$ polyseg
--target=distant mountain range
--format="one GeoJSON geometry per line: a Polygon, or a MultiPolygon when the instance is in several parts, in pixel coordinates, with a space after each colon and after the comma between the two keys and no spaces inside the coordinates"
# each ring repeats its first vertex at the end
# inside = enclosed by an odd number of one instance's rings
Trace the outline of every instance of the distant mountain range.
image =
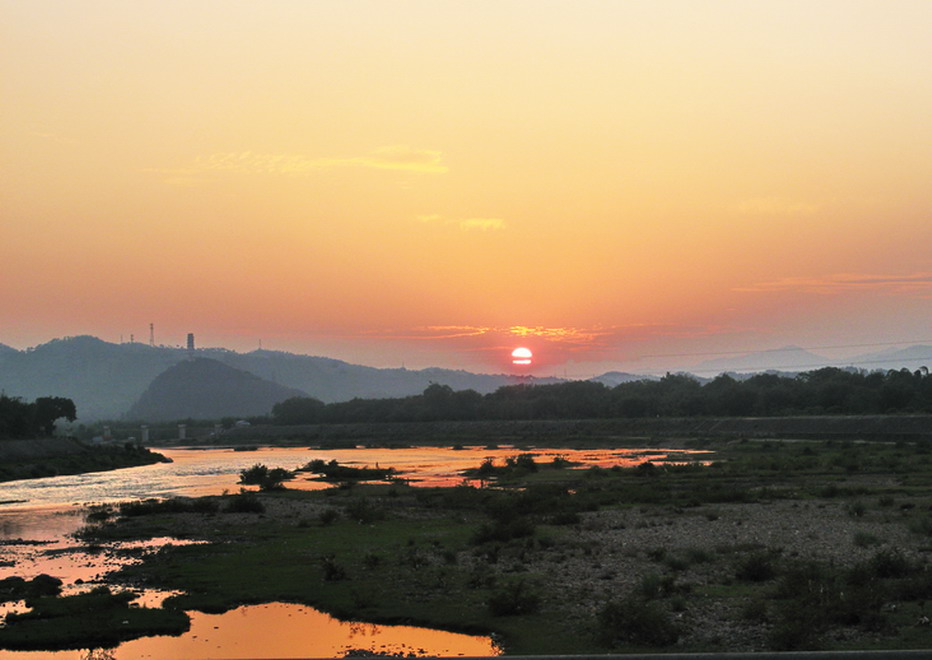
{"type": "MultiPolygon", "coordinates": [[[[54,340],[24,351],[0,349],[0,391],[29,400],[48,395],[68,397],[75,401],[80,420],[115,419],[125,416],[157,377],[169,368],[191,357],[186,349],[131,343],[113,344],[88,335],[54,340]]],[[[504,374],[492,375],[436,368],[410,370],[402,368],[384,369],[355,365],[335,359],[264,350],[242,353],[219,348],[194,350],[193,356],[212,359],[270,382],[305,393],[327,403],[360,398],[379,398],[407,396],[421,393],[431,383],[448,385],[456,390],[471,389],[488,394],[504,385],[516,383],[515,378],[504,374]]],[[[559,382],[552,378],[531,379],[526,382],[543,383],[559,382]]]]}
{"type": "Polygon", "coordinates": [[[796,346],[789,346],[777,349],[712,359],[700,362],[687,370],[691,372],[707,376],[729,371],[742,372],[776,371],[787,372],[800,372],[827,366],[860,368],[868,371],[880,369],[899,369],[905,367],[911,369],[932,365],[932,346],[917,345],[901,349],[893,349],[863,354],[841,360],[825,357],[796,346]]]}
{"type": "MultiPolygon", "coordinates": [[[[240,411],[232,416],[268,413],[275,398],[288,392],[305,393],[326,403],[362,398],[388,398],[419,394],[431,383],[447,385],[456,390],[471,389],[481,393],[493,392],[501,386],[522,382],[541,384],[560,382],[560,378],[518,378],[504,374],[476,374],[461,370],[433,368],[418,370],[372,368],[329,358],[262,350],[242,354],[222,348],[199,349],[190,354],[186,349],[132,343],[111,344],[89,335],[59,339],[22,351],[0,344],[0,392],[30,400],[43,396],[62,396],[74,399],[81,421],[124,418],[132,411],[140,416],[159,391],[155,380],[168,369],[192,358],[207,358],[249,375],[257,377],[258,381],[204,367],[201,373],[186,376],[201,378],[202,387],[229,378],[265,402],[257,412],[240,411]],[[264,392],[278,392],[266,401],[264,392]]],[[[773,370],[792,373],[825,366],[852,366],[868,370],[906,367],[912,369],[932,365],[932,346],[921,345],[866,354],[842,361],[829,359],[798,347],[792,347],[707,360],[684,370],[704,381],[722,372],[749,372],[773,370]]],[[[625,382],[657,376],[611,371],[590,379],[612,387],[625,382]]],[[[176,390],[185,380],[171,376],[176,390]]],[[[145,415],[159,415],[152,408],[145,415]]]]}

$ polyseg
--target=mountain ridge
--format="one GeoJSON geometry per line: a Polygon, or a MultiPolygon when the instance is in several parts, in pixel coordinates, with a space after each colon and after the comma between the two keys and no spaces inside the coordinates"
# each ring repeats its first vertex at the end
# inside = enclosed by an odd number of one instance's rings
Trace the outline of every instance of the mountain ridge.
{"type": "MultiPolygon", "coordinates": [[[[355,365],[338,359],[262,349],[243,354],[224,348],[202,348],[191,353],[182,348],[150,345],[139,342],[111,343],[89,335],[55,339],[27,350],[20,350],[0,344],[0,391],[29,400],[42,396],[65,396],[75,401],[81,421],[119,418],[129,411],[156,377],[172,366],[190,357],[210,358],[282,386],[295,389],[328,403],[360,398],[392,398],[419,394],[432,383],[448,385],[455,390],[472,389],[482,394],[490,393],[502,386],[521,382],[544,384],[564,381],[559,378],[521,378],[504,374],[478,374],[467,371],[434,367],[416,370],[355,365]]],[[[685,369],[668,370],[672,373],[689,373],[701,382],[724,372],[775,371],[790,374],[825,366],[860,367],[869,370],[907,367],[911,369],[932,365],[932,346],[918,345],[904,348],[894,348],[841,360],[832,360],[798,347],[788,347],[709,360],[685,369]],[[793,356],[804,359],[805,364],[792,360],[793,356]]],[[[609,371],[589,379],[612,387],[629,380],[654,379],[656,375],[609,371]]]]}
{"type": "MultiPolygon", "coordinates": [[[[488,393],[515,381],[514,376],[482,374],[433,367],[421,370],[399,368],[387,369],[352,364],[338,359],[265,350],[240,353],[224,348],[205,348],[189,353],[188,349],[149,345],[137,342],[117,344],[86,335],[57,339],[26,350],[0,353],[0,391],[29,400],[42,396],[65,396],[75,401],[81,421],[97,419],[118,419],[126,414],[157,376],[174,365],[192,356],[209,358],[280,385],[293,388],[328,403],[360,398],[388,398],[419,394],[432,383],[448,385],[454,389],[473,389],[481,393],[488,393]]],[[[553,378],[532,378],[529,382],[540,383],[560,382],[553,378]]]]}

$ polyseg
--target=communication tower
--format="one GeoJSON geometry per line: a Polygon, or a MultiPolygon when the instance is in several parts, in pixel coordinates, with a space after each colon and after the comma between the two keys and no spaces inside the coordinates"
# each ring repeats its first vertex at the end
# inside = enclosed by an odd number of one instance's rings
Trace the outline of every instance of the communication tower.
{"type": "Polygon", "coordinates": [[[154,323],[150,323],[149,325],[150,335],[149,340],[149,344],[150,346],[154,346],[154,323]]]}

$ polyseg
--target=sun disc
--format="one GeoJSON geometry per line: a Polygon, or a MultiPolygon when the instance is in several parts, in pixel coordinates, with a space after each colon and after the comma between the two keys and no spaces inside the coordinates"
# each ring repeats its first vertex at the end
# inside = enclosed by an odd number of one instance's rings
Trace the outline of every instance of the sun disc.
{"type": "Polygon", "coordinates": [[[518,347],[512,351],[511,355],[513,364],[518,365],[530,365],[532,360],[533,355],[531,350],[525,347],[518,347]]]}

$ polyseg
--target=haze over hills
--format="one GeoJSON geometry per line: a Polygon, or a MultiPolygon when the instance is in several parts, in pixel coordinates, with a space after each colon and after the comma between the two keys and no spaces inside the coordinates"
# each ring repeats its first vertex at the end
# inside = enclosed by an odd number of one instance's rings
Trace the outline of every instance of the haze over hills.
{"type": "MultiPolygon", "coordinates": [[[[63,396],[74,399],[81,421],[124,417],[159,374],[192,356],[187,349],[134,343],[113,344],[88,335],[55,340],[23,351],[0,344],[0,392],[30,400],[43,396],[63,396]]],[[[419,394],[431,383],[448,385],[455,390],[471,389],[484,394],[516,382],[542,384],[560,382],[555,378],[530,378],[520,381],[515,376],[470,373],[466,371],[435,368],[418,370],[373,368],[328,358],[265,350],[241,353],[219,348],[196,349],[193,356],[212,359],[270,382],[305,393],[327,403],[359,398],[389,398],[419,394]]],[[[687,370],[703,381],[725,371],[743,372],[773,370],[792,373],[825,366],[853,366],[869,370],[907,367],[911,369],[932,365],[932,346],[919,345],[907,348],[883,350],[839,361],[827,358],[798,347],[790,347],[704,361],[687,370]]],[[[628,381],[655,377],[661,374],[639,374],[611,371],[590,379],[612,387],[628,381]]]]}
{"type": "Polygon", "coordinates": [[[861,368],[868,371],[906,368],[915,369],[932,364],[932,346],[916,345],[907,348],[886,350],[878,352],[866,353],[843,359],[835,359],[822,356],[797,346],[788,346],[782,348],[705,360],[688,369],[692,373],[708,376],[713,376],[723,372],[743,372],[778,371],[790,373],[810,370],[828,366],[861,368]]]}
{"type": "Polygon", "coordinates": [[[199,419],[217,419],[225,417],[248,417],[268,414],[276,403],[292,397],[308,396],[305,392],[277,384],[245,371],[231,367],[216,360],[205,358],[194,358],[182,361],[172,366],[155,378],[136,403],[130,409],[124,417],[132,420],[165,421],[190,418],[199,419]]]}
{"type": "Polygon", "coordinates": [[[694,365],[690,370],[707,375],[720,373],[724,371],[764,371],[768,370],[799,371],[822,367],[832,363],[829,359],[796,346],[788,346],[782,348],[706,360],[694,365]]]}
{"type": "Polygon", "coordinates": [[[926,345],[917,345],[900,349],[891,349],[862,355],[858,357],[858,364],[863,365],[868,368],[875,364],[897,364],[915,369],[922,366],[932,367],[932,346],[926,345]]]}
{"type": "MultiPolygon", "coordinates": [[[[189,357],[187,349],[133,343],[113,344],[88,335],[54,340],[31,349],[0,351],[0,391],[29,400],[50,395],[67,397],[74,400],[81,420],[121,418],[136,403],[153,380],[167,369],[189,357]]],[[[209,358],[283,386],[296,389],[327,403],[359,398],[377,398],[406,396],[421,393],[431,382],[448,385],[454,389],[471,389],[485,394],[516,380],[508,375],[473,374],[465,371],[432,368],[420,370],[382,369],[352,364],[334,359],[263,350],[243,354],[220,348],[208,348],[195,350],[194,356],[209,358]]],[[[556,379],[532,379],[536,383],[556,382],[556,379]]]]}
{"type": "Polygon", "coordinates": [[[602,383],[608,387],[614,387],[623,383],[641,380],[648,378],[653,378],[653,376],[616,371],[611,371],[589,379],[590,381],[602,383]]]}

